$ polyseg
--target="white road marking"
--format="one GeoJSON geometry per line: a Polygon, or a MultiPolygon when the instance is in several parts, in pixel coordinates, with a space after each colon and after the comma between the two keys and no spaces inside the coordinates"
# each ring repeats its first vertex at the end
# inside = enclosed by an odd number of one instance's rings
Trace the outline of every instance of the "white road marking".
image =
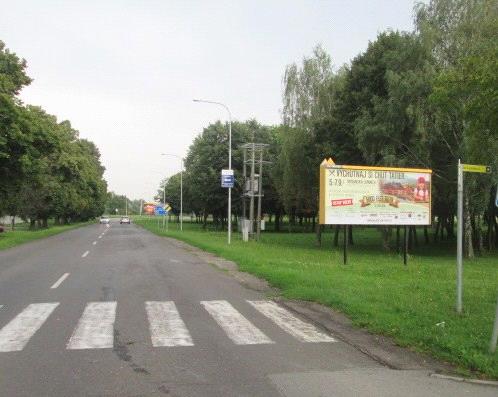
{"type": "Polygon", "coordinates": [[[336,340],[326,334],[321,332],[313,325],[302,321],[291,313],[274,302],[270,301],[247,301],[260,312],[271,320],[285,331],[303,342],[335,342],[336,340]]]}
{"type": "Polygon", "coordinates": [[[170,259],[170,262],[175,263],[180,263],[180,260],[172,259],[170,259]]]}
{"type": "Polygon", "coordinates": [[[70,274],[71,273],[65,273],[49,288],[54,289],[55,289],[59,287],[62,283],[70,274]]]}
{"type": "Polygon", "coordinates": [[[60,303],[39,303],[37,304],[30,304],[19,314],[5,326],[0,331],[0,352],[21,351],[36,332],[43,324],[58,305],[60,303]]]}
{"type": "Polygon", "coordinates": [[[200,302],[209,313],[223,329],[231,340],[237,345],[258,344],[264,344],[275,343],[270,339],[261,331],[253,325],[232,306],[229,302],[221,300],[217,301],[202,301],[200,302]]]}
{"type": "Polygon", "coordinates": [[[67,345],[67,349],[82,349],[105,348],[112,348],[114,337],[114,326],[117,302],[90,302],[87,305],[67,345]]]}
{"type": "Polygon", "coordinates": [[[89,253],[89,251],[85,251],[82,255],[82,258],[85,258],[89,253]]]}
{"type": "Polygon", "coordinates": [[[102,238],[102,235],[101,235],[97,238],[100,239],[102,238]]]}
{"type": "Polygon", "coordinates": [[[97,243],[97,241],[93,241],[92,244],[92,245],[96,245],[97,243]]]}
{"type": "Polygon", "coordinates": [[[176,305],[171,301],[158,302],[154,301],[150,302],[146,302],[146,309],[149,322],[149,327],[153,346],[157,347],[166,346],[193,346],[194,344],[188,330],[187,329],[177,310],[176,305]]]}

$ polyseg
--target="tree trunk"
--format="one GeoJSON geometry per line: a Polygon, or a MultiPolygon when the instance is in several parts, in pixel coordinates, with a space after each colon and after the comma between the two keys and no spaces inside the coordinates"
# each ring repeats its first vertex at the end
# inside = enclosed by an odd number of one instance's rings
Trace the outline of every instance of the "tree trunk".
{"type": "Polygon", "coordinates": [[[42,227],[44,228],[48,228],[48,220],[47,218],[43,218],[42,221],[42,227]]]}
{"type": "Polygon", "coordinates": [[[275,215],[275,221],[274,230],[277,232],[281,231],[280,230],[281,215],[280,212],[277,212],[275,215]]]}
{"type": "Polygon", "coordinates": [[[424,226],[424,232],[425,244],[428,245],[429,243],[429,237],[428,230],[427,226],[424,226]]]}
{"type": "Polygon", "coordinates": [[[333,243],[336,248],[338,246],[339,234],[340,229],[340,225],[336,225],[335,228],[334,240],[333,243]]]}
{"type": "Polygon", "coordinates": [[[322,237],[323,225],[317,224],[316,227],[316,242],[319,247],[321,247],[322,243],[322,237]]]}
{"type": "Polygon", "coordinates": [[[396,252],[399,253],[400,251],[400,225],[396,226],[396,252]]]}
{"type": "Polygon", "coordinates": [[[469,208],[469,201],[467,196],[465,201],[464,214],[464,245],[465,257],[470,258],[474,258],[474,252],[472,238],[472,231],[470,215],[469,208]]]}
{"type": "Polygon", "coordinates": [[[34,219],[30,219],[30,224],[29,228],[30,230],[34,230],[36,225],[36,220],[34,219]]]}
{"type": "Polygon", "coordinates": [[[349,245],[354,245],[353,236],[353,225],[349,225],[348,228],[348,235],[349,245]]]}
{"type": "Polygon", "coordinates": [[[381,230],[382,238],[383,249],[386,251],[390,251],[390,239],[392,231],[391,227],[381,227],[380,230],[381,230]]]}
{"type": "Polygon", "coordinates": [[[446,222],[447,238],[450,239],[454,238],[455,237],[454,232],[454,224],[455,218],[454,214],[450,214],[447,219],[446,222]]]}
{"type": "Polygon", "coordinates": [[[12,216],[11,221],[11,230],[14,231],[15,229],[15,216],[12,216]]]}
{"type": "Polygon", "coordinates": [[[436,226],[434,234],[434,242],[438,242],[438,236],[441,225],[441,219],[439,216],[438,219],[436,223],[436,226]]]}

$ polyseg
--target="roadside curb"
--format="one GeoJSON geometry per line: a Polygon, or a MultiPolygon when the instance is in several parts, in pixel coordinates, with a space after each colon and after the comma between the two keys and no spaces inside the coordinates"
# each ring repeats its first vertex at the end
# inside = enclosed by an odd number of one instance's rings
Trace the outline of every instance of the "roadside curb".
{"type": "Polygon", "coordinates": [[[498,381],[484,380],[474,379],[470,378],[466,378],[460,377],[441,374],[435,373],[431,373],[430,376],[436,378],[444,379],[467,383],[482,385],[496,387],[498,388],[498,381]]]}
{"type": "Polygon", "coordinates": [[[365,329],[355,326],[351,320],[343,313],[318,303],[306,301],[290,300],[280,297],[280,290],[270,286],[268,282],[251,274],[239,271],[236,263],[191,245],[183,241],[168,237],[161,236],[174,245],[185,249],[197,256],[206,263],[211,265],[226,273],[248,288],[264,293],[289,310],[303,317],[329,332],[338,339],[351,346],[369,357],[373,360],[391,369],[398,370],[428,370],[428,376],[462,382],[498,387],[498,382],[490,380],[484,380],[460,377],[455,366],[423,353],[414,351],[407,347],[397,345],[391,337],[371,333],[365,329]]]}

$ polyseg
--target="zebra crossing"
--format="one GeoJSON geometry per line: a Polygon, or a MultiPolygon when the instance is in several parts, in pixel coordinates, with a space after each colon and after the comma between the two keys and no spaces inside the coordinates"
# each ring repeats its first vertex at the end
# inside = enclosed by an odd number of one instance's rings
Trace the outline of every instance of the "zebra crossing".
{"type": "MultiPolygon", "coordinates": [[[[107,302],[91,302],[87,303],[66,345],[67,350],[99,349],[114,348],[114,325],[119,306],[115,300],[107,302]]],[[[147,317],[151,344],[155,347],[194,346],[195,342],[192,338],[185,322],[173,301],[146,301],[144,306],[147,317]]],[[[22,351],[36,333],[49,319],[58,306],[59,302],[51,303],[34,303],[27,306],[0,330],[0,352],[9,352],[22,351]]],[[[198,302],[235,345],[273,344],[275,342],[253,324],[226,300],[212,300],[198,302]]],[[[303,321],[281,306],[272,301],[248,301],[248,305],[282,330],[303,343],[335,342],[334,338],[321,331],[311,324],[303,321]]]]}

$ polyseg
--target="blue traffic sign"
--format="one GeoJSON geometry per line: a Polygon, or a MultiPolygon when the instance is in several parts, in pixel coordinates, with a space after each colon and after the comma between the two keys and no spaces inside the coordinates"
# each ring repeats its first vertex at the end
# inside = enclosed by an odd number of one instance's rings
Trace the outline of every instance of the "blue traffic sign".
{"type": "Polygon", "coordinates": [[[232,175],[223,175],[221,179],[221,186],[225,188],[233,188],[234,186],[234,176],[232,175]]]}
{"type": "Polygon", "coordinates": [[[154,210],[156,216],[157,215],[166,215],[166,212],[164,208],[160,206],[156,206],[154,210]]]}

